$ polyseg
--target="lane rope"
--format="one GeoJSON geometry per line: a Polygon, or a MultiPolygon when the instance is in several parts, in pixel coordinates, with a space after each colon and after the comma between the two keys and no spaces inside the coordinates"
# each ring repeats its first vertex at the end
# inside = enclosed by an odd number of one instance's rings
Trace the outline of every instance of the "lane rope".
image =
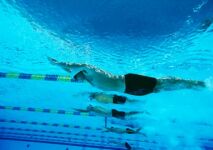
{"type": "MultiPolygon", "coordinates": [[[[16,124],[33,125],[37,126],[39,125],[43,126],[60,127],[70,128],[79,129],[84,129],[88,130],[92,131],[90,130],[95,130],[100,132],[104,132],[104,129],[100,128],[89,127],[89,126],[84,127],[77,125],[64,124],[52,123],[43,122],[39,122],[31,121],[33,122],[27,121],[22,121],[12,120],[0,119],[0,122],[3,123],[11,123],[16,124]]],[[[127,141],[140,142],[149,142],[146,140],[140,140],[130,139],[126,139],[119,137],[117,138],[110,136],[108,137],[107,138],[111,139],[120,140],[118,141],[123,140],[127,141]]],[[[106,138],[107,137],[102,136],[92,135],[94,137],[106,138]]],[[[59,134],[62,134],[60,131],[59,134]]],[[[46,131],[42,131],[40,132],[44,132],[46,131]]],[[[150,141],[149,143],[151,143],[150,141]]],[[[152,143],[154,143],[153,141],[152,143]]]]}
{"type": "Polygon", "coordinates": [[[77,82],[69,76],[59,75],[42,74],[36,74],[20,73],[15,73],[11,72],[7,73],[3,72],[0,72],[0,78],[6,78],[10,79],[12,78],[17,79],[21,79],[36,80],[51,81],[57,81],[72,82],[77,82]]]}
{"type": "Polygon", "coordinates": [[[59,137],[42,135],[30,134],[22,134],[15,132],[4,132],[4,134],[1,134],[0,139],[11,140],[23,141],[30,142],[34,142],[45,143],[54,144],[69,145],[73,146],[88,147],[92,148],[107,149],[112,149],[119,150],[121,149],[126,150],[122,148],[110,147],[112,146],[106,146],[102,144],[100,145],[96,143],[92,142],[86,143],[84,139],[84,142],[80,142],[72,141],[73,140],[78,140],[78,138],[70,138],[67,140],[61,140],[65,138],[63,137],[59,137]],[[26,137],[27,135],[27,139],[26,137]]]}
{"type": "MultiPolygon", "coordinates": [[[[82,136],[78,134],[75,134],[68,132],[53,131],[49,130],[51,131],[44,130],[30,129],[18,128],[14,128],[0,127],[0,130],[2,130],[0,133],[0,134],[4,135],[2,134],[11,134],[9,133],[13,134],[14,132],[14,135],[18,135],[33,136],[45,137],[49,138],[64,139],[68,141],[72,140],[71,139],[79,141],[85,141],[85,140],[85,139],[73,137],[70,135],[78,136],[82,136]],[[21,132],[32,132],[37,134],[27,133],[19,133],[21,132]],[[60,134],[58,135],[47,135],[49,134],[60,134]],[[60,136],[62,135],[68,135],[66,136],[60,136]],[[15,131],[19,131],[20,132],[15,132],[15,131]],[[10,131],[7,131],[8,130],[10,131]]],[[[88,138],[88,133],[87,135],[86,133],[85,135],[81,135],[85,138],[87,138],[86,140],[88,141],[94,142],[101,143],[101,141],[93,139],[88,138]]]]}
{"type": "Polygon", "coordinates": [[[53,114],[71,115],[82,116],[96,116],[94,112],[85,112],[73,111],[61,110],[53,109],[45,108],[41,108],[25,107],[10,106],[6,106],[0,105],[0,110],[5,110],[20,111],[36,112],[48,113],[53,114]]]}
{"type": "Polygon", "coordinates": [[[41,122],[32,121],[28,121],[20,120],[22,121],[16,120],[9,120],[0,118],[0,122],[3,123],[11,123],[16,124],[31,125],[38,125],[36,126],[40,125],[43,126],[58,127],[70,128],[79,129],[92,130],[103,131],[103,129],[101,128],[96,128],[88,126],[83,127],[83,126],[76,125],[66,124],[53,123],[41,122]]]}
{"type": "MultiPolygon", "coordinates": [[[[144,142],[142,141],[132,140],[120,138],[108,137],[104,136],[100,136],[92,134],[81,134],[77,133],[65,132],[49,130],[50,131],[46,130],[30,129],[25,128],[21,128],[5,127],[0,127],[0,130],[2,130],[2,133],[6,133],[5,130],[14,131],[27,132],[31,132],[43,134],[55,134],[69,136],[67,137],[61,137],[65,139],[70,139],[70,138],[72,139],[76,137],[74,136],[87,138],[88,142],[89,141],[99,142],[100,143],[104,141],[93,140],[95,139],[93,138],[104,139],[105,142],[107,138],[108,139],[113,140],[116,140],[112,142],[114,142],[121,143],[119,142],[125,143],[127,141],[135,142],[139,143],[140,142],[144,142]],[[93,139],[91,140],[90,140],[90,136],[93,139]]],[[[61,136],[50,136],[54,138],[59,138],[60,140],[61,136]]],[[[86,139],[77,139],[80,140],[84,141],[86,139]]],[[[109,140],[107,141],[111,142],[109,140]]],[[[147,143],[149,143],[148,141],[147,143]]]]}

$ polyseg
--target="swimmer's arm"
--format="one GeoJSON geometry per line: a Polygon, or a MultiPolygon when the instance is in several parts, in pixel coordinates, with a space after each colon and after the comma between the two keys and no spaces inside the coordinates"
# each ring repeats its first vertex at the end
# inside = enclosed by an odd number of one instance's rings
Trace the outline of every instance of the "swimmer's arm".
{"type": "Polygon", "coordinates": [[[88,109],[75,109],[76,111],[83,112],[92,112],[96,113],[100,115],[107,116],[111,116],[111,112],[104,108],[99,106],[94,106],[90,105],[86,108],[88,109]]]}
{"type": "Polygon", "coordinates": [[[74,109],[75,111],[82,112],[91,112],[89,110],[83,109],[74,109]]]}
{"type": "Polygon", "coordinates": [[[126,130],[124,130],[120,128],[116,128],[112,127],[114,128],[105,128],[105,131],[103,132],[112,132],[121,134],[126,133],[126,130]]]}
{"type": "Polygon", "coordinates": [[[70,72],[74,72],[76,73],[80,71],[85,70],[85,68],[89,68],[89,65],[77,63],[71,63],[65,62],[61,62],[53,58],[49,57],[48,56],[48,60],[49,60],[51,64],[60,66],[61,67],[66,71],[70,73],[70,72]]]}
{"type": "Polygon", "coordinates": [[[110,78],[115,78],[113,79],[121,78],[125,78],[121,75],[114,75],[110,73],[100,69],[94,66],[87,64],[74,63],[60,62],[53,58],[49,57],[48,56],[48,60],[49,60],[51,64],[60,66],[65,70],[70,73],[70,72],[74,72],[72,73],[74,74],[80,71],[84,70],[89,71],[93,71],[95,73],[101,74],[110,78]]]}
{"type": "Polygon", "coordinates": [[[103,107],[89,105],[87,108],[88,109],[73,109],[80,112],[94,112],[98,114],[103,114],[104,115],[108,114],[108,111],[106,109],[102,108],[103,107]]]}

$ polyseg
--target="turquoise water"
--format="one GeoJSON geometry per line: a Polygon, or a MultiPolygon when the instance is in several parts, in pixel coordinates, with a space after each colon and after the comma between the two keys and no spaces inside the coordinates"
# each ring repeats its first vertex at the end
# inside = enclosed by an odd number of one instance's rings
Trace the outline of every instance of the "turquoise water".
{"type": "Polygon", "coordinates": [[[48,56],[67,62],[88,63],[115,74],[137,73],[157,77],[175,76],[182,78],[205,81],[208,86],[205,90],[180,90],[147,95],[139,97],[135,96],[126,96],[141,101],[136,104],[118,105],[104,105],[90,100],[86,92],[101,91],[88,84],[82,83],[57,82],[0,78],[0,105],[5,106],[47,109],[71,111],[75,108],[85,109],[89,104],[100,105],[109,109],[114,108],[125,111],[138,110],[146,110],[151,114],[138,116],[133,120],[121,120],[96,116],[75,115],[38,112],[21,111],[6,109],[0,109],[0,148],[6,150],[21,149],[55,149],[59,150],[72,149],[125,149],[124,143],[127,142],[135,149],[213,149],[213,108],[213,33],[213,4],[211,0],[190,0],[186,1],[168,0],[151,1],[145,0],[122,1],[114,0],[109,1],[87,0],[83,1],[73,0],[64,0],[60,2],[55,0],[42,1],[6,0],[0,0],[0,72],[10,72],[40,74],[70,75],[59,67],[51,65],[47,60],[48,56]],[[128,125],[136,127],[142,127],[140,134],[121,134],[105,132],[105,126],[109,127],[113,126],[124,128],[128,125]]]}

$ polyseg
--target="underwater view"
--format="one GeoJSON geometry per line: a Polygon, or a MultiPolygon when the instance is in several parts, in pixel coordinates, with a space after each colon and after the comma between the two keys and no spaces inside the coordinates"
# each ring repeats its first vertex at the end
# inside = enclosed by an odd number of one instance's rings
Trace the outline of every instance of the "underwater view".
{"type": "Polygon", "coordinates": [[[0,0],[0,150],[93,150],[97,149],[126,150],[208,150],[213,149],[213,6],[213,0],[0,0]]]}

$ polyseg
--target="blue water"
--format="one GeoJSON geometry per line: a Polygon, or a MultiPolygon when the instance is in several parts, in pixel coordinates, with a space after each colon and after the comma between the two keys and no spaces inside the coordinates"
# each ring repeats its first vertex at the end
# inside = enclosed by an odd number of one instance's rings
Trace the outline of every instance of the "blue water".
{"type": "Polygon", "coordinates": [[[137,73],[157,77],[173,76],[182,78],[205,81],[208,87],[203,90],[180,90],[147,95],[139,97],[133,96],[126,96],[141,101],[137,104],[117,106],[99,104],[89,100],[87,92],[101,91],[88,84],[80,83],[54,82],[0,78],[0,106],[24,107],[57,109],[70,111],[74,108],[86,108],[89,104],[100,105],[107,108],[115,108],[126,111],[135,110],[145,110],[149,112],[150,116],[140,116],[132,121],[113,120],[107,117],[107,124],[104,117],[94,116],[61,115],[61,114],[7,110],[0,110],[0,126],[0,149],[9,150],[19,150],[55,149],[59,150],[78,149],[125,149],[124,143],[128,142],[134,149],[199,149],[213,149],[213,69],[213,12],[213,0],[160,0],[156,1],[146,0],[81,0],[65,0],[61,1],[55,0],[27,0],[0,0],[0,72],[16,72],[66,75],[70,75],[58,66],[51,65],[47,60],[48,56],[67,62],[88,63],[115,74],[137,73]],[[118,134],[104,131],[105,125],[124,127],[124,124],[131,124],[142,129],[140,134],[118,134]],[[49,124],[67,124],[73,128],[67,128],[59,126],[41,125],[42,121],[49,124]],[[28,122],[37,122],[36,126],[28,122]],[[29,123],[19,123],[25,120],[29,123]],[[88,127],[92,129],[84,129],[88,127]]]}

